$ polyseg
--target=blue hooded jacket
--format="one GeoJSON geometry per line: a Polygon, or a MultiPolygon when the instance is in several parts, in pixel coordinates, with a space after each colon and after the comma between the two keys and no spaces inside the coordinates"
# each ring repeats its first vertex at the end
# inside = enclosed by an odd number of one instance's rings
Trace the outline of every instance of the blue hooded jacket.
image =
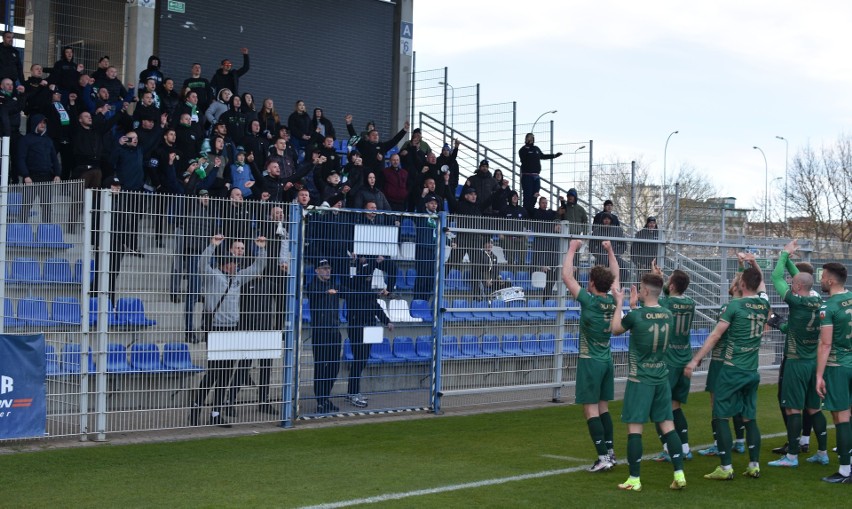
{"type": "Polygon", "coordinates": [[[39,125],[46,117],[39,112],[29,117],[27,133],[19,142],[16,162],[19,174],[24,178],[28,177],[38,181],[47,181],[61,175],[61,169],[58,157],[53,142],[50,137],[46,135],[47,129],[40,133],[36,132],[39,125]]]}

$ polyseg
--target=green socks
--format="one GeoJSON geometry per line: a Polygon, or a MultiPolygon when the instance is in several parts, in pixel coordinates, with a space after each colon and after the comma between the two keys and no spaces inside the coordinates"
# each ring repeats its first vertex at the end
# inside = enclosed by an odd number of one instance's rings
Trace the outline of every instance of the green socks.
{"type": "Polygon", "coordinates": [[[727,419],[714,419],[715,424],[717,447],[722,466],[727,466],[731,465],[731,453],[733,444],[733,440],[730,429],[729,424],[727,419]]]}
{"type": "Polygon", "coordinates": [[[682,443],[676,429],[668,433],[663,437],[668,449],[671,460],[675,471],[683,470],[683,462],[682,443]]]}
{"type": "Polygon", "coordinates": [[[600,417],[593,417],[587,420],[588,429],[598,455],[599,456],[607,456],[607,448],[604,439],[604,429],[600,417]]]}
{"type": "Polygon", "coordinates": [[[602,424],[603,428],[603,433],[605,445],[607,450],[613,450],[613,441],[614,433],[613,422],[611,416],[609,412],[604,413],[600,414],[600,420],[602,424]]]}
{"type": "Polygon", "coordinates": [[[827,451],[827,422],[824,414],[820,411],[811,415],[811,418],[813,430],[817,438],[818,446],[818,451],[827,451]]]}
{"type": "Polygon", "coordinates": [[[682,407],[677,409],[673,410],[673,419],[675,430],[679,437],[682,444],[689,443],[688,434],[688,428],[687,421],[683,412],[682,407]]]}
{"type": "Polygon", "coordinates": [[[643,451],[642,438],[642,434],[628,434],[627,447],[627,456],[630,476],[639,478],[640,472],[641,459],[643,451]]]}
{"type": "MultiPolygon", "coordinates": [[[[749,453],[750,462],[758,462],[760,457],[761,437],[759,429],[756,420],[750,420],[745,423],[745,430],[749,453]]],[[[797,449],[798,447],[798,433],[795,442],[797,449]]],[[[799,419],[799,430],[801,430],[801,419],[799,419]]],[[[793,445],[792,441],[788,446],[793,445]]]]}
{"type": "Polygon", "coordinates": [[[787,428],[788,454],[794,455],[798,455],[800,451],[800,438],[802,427],[802,414],[800,413],[787,414],[786,426],[787,428]]]}

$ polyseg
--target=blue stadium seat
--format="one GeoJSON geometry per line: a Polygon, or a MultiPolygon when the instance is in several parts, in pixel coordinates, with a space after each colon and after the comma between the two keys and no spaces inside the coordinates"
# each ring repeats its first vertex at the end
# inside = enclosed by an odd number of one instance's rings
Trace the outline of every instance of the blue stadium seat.
{"type": "Polygon", "coordinates": [[[22,193],[18,192],[9,192],[7,195],[8,216],[18,216],[22,213],[22,209],[23,199],[22,193]]]}
{"type": "Polygon", "coordinates": [[[413,290],[413,284],[409,285],[403,269],[398,267],[397,270],[395,288],[398,291],[409,291],[413,290]]]}
{"type": "Polygon", "coordinates": [[[126,373],[134,371],[128,362],[128,357],[125,345],[121,344],[112,343],[108,344],[106,366],[107,373],[126,373]]]}
{"type": "Polygon", "coordinates": [[[74,282],[70,261],[64,258],[49,258],[44,261],[43,267],[42,282],[49,284],[68,284],[74,282]]]}
{"type": "Polygon", "coordinates": [[[417,299],[411,301],[410,314],[411,318],[418,318],[430,323],[434,320],[431,307],[428,301],[417,299]]]}
{"type": "MultiPolygon", "coordinates": [[[[122,326],[127,325],[124,314],[120,315],[115,312],[111,300],[107,299],[109,312],[108,313],[108,326],[122,326]]],[[[98,316],[98,297],[90,297],[89,302],[89,320],[90,326],[96,325],[98,316]]]]}
{"type": "Polygon", "coordinates": [[[579,354],[579,336],[575,333],[565,333],[563,337],[563,353],[572,354],[579,354]]]}
{"type": "Polygon", "coordinates": [[[456,290],[461,290],[462,278],[462,274],[460,270],[456,269],[450,269],[448,272],[444,282],[444,286],[445,290],[455,291],[456,290]]]}
{"type": "Polygon", "coordinates": [[[145,326],[143,327],[153,326],[157,324],[156,320],[150,319],[145,316],[144,305],[143,300],[133,297],[128,298],[119,298],[116,307],[116,313],[118,316],[118,320],[123,322],[130,326],[145,326]]]}
{"type": "Polygon", "coordinates": [[[416,233],[414,221],[410,218],[403,218],[400,225],[400,238],[411,239],[415,237],[416,233]]]}
{"type": "Polygon", "coordinates": [[[343,344],[343,359],[347,361],[354,361],[354,356],[352,351],[350,339],[346,337],[343,344]]]}
{"type": "Polygon", "coordinates": [[[156,344],[152,343],[136,343],[132,345],[130,355],[130,364],[134,370],[146,372],[157,372],[168,371],[162,362],[160,350],[156,344]]]}
{"type": "Polygon", "coordinates": [[[538,341],[536,334],[530,333],[526,333],[521,336],[520,346],[521,350],[524,354],[533,355],[540,353],[540,349],[538,341]]]}
{"type": "MultiPolygon", "coordinates": [[[[544,311],[527,311],[529,318],[536,321],[541,320],[546,320],[547,316],[544,311]]],[[[539,308],[544,306],[541,300],[533,299],[527,300],[527,306],[531,308],[539,308]]]]}
{"type": "Polygon", "coordinates": [[[393,345],[393,352],[394,356],[400,359],[408,361],[419,361],[421,360],[416,353],[414,341],[411,337],[405,336],[394,337],[392,347],[393,345]]]}
{"type": "MultiPolygon", "coordinates": [[[[69,343],[64,346],[62,350],[61,360],[59,366],[59,374],[68,375],[75,375],[81,373],[81,361],[82,357],[80,344],[76,343],[69,343]]],[[[96,370],[96,365],[90,348],[89,347],[88,364],[88,372],[93,374],[96,370]]]]}
{"type": "Polygon", "coordinates": [[[44,223],[38,225],[36,229],[35,242],[35,246],[40,248],[61,249],[70,249],[73,245],[65,242],[61,226],[57,224],[52,224],[44,223]]]}
{"type": "Polygon", "coordinates": [[[49,319],[47,302],[42,298],[28,298],[18,299],[17,319],[21,325],[31,327],[51,327],[55,324],[49,319]]]}
{"type": "Polygon", "coordinates": [[[520,341],[517,335],[513,334],[505,334],[502,338],[502,348],[504,355],[514,355],[518,356],[523,355],[521,348],[520,341]]]}
{"type": "Polygon", "coordinates": [[[55,349],[53,345],[45,345],[45,351],[46,373],[47,376],[56,376],[61,374],[58,357],[56,353],[55,349]]]}
{"type": "Polygon", "coordinates": [[[465,357],[469,358],[482,356],[482,352],[478,336],[474,335],[462,335],[461,340],[460,357],[465,357]]]}
{"type": "Polygon", "coordinates": [[[52,304],[51,314],[51,318],[54,323],[61,326],[74,325],[78,326],[81,325],[82,315],[80,302],[77,298],[69,297],[59,297],[54,300],[52,304]]]}
{"type": "Polygon", "coordinates": [[[19,257],[14,259],[11,263],[9,271],[7,275],[7,281],[12,284],[33,285],[42,283],[41,272],[41,267],[38,260],[34,258],[23,257],[19,257]]]}
{"type": "Polygon", "coordinates": [[[494,300],[491,304],[492,315],[497,319],[501,321],[511,322],[516,320],[516,318],[512,316],[509,310],[509,306],[504,301],[500,300],[494,300]]]}
{"type": "Polygon", "coordinates": [[[4,298],[4,314],[3,318],[4,322],[4,326],[8,328],[13,327],[17,327],[23,325],[15,316],[13,304],[10,298],[4,298]]]}
{"type": "Polygon", "coordinates": [[[393,355],[391,341],[387,338],[383,338],[382,343],[377,344],[373,344],[370,350],[370,360],[385,363],[389,363],[404,362],[404,360],[393,355]]]}
{"type": "Polygon", "coordinates": [[[534,319],[529,315],[527,311],[518,309],[516,308],[523,308],[527,306],[526,301],[513,301],[509,303],[510,312],[510,316],[517,321],[533,321],[534,319]]]}
{"type": "MultiPolygon", "coordinates": [[[[83,273],[83,263],[82,259],[78,259],[75,263],[73,277],[72,282],[77,283],[82,283],[83,273]]],[[[94,282],[95,268],[95,260],[91,258],[90,263],[90,269],[89,274],[90,278],[90,284],[94,282]]]]}
{"type": "Polygon", "coordinates": [[[405,281],[406,279],[406,286],[412,289],[414,288],[416,283],[417,277],[417,273],[414,268],[410,268],[406,270],[405,281]]]}
{"type": "MultiPolygon", "coordinates": [[[[476,316],[470,311],[454,311],[455,316],[465,321],[472,322],[479,322],[483,320],[476,316]]],[[[452,306],[454,308],[471,308],[472,306],[470,302],[465,299],[454,299],[452,306]]]]}
{"type": "Polygon", "coordinates": [[[309,299],[303,297],[302,302],[302,314],[301,318],[304,323],[311,324],[311,313],[309,303],[309,299]]]}
{"type": "Polygon", "coordinates": [[[193,364],[188,345],[185,343],[166,343],[163,348],[163,363],[166,369],[174,371],[191,372],[200,372],[205,371],[203,367],[193,364]]]}
{"type": "Polygon", "coordinates": [[[513,282],[514,280],[514,275],[512,271],[505,270],[499,272],[499,278],[503,281],[509,282],[513,282]]]}
{"type": "MultiPolygon", "coordinates": [[[[442,314],[444,323],[457,323],[465,321],[457,312],[451,311],[446,311],[442,314]]],[[[442,299],[442,307],[445,309],[451,308],[450,307],[446,299],[442,299]]]]}
{"type": "Polygon", "coordinates": [[[499,340],[497,335],[491,334],[486,334],[482,336],[482,355],[488,357],[497,357],[502,355],[499,340]]]}
{"type": "Polygon", "coordinates": [[[415,351],[417,355],[419,360],[431,360],[433,353],[433,345],[431,336],[422,335],[417,337],[415,341],[415,351]]]}
{"type": "Polygon", "coordinates": [[[611,337],[611,352],[627,352],[629,348],[628,343],[628,336],[626,333],[620,335],[611,337]]]}
{"type": "Polygon", "coordinates": [[[316,274],[314,266],[307,266],[304,271],[305,275],[305,279],[304,284],[307,287],[312,281],[316,274]]]}
{"type": "Polygon", "coordinates": [[[572,299],[568,299],[566,307],[565,318],[566,321],[576,321],[580,319],[580,303],[572,299]]]}
{"type": "Polygon", "coordinates": [[[9,223],[7,227],[7,233],[6,237],[8,247],[30,248],[35,247],[35,241],[32,226],[28,223],[9,223]]]}
{"type": "Polygon", "coordinates": [[[526,292],[533,290],[531,277],[530,272],[526,271],[518,271],[515,275],[514,282],[514,286],[519,286],[526,292]]]}
{"type": "Polygon", "coordinates": [[[453,359],[459,357],[460,353],[458,339],[456,336],[448,335],[444,335],[442,342],[442,357],[445,359],[453,359]]]}
{"type": "Polygon", "coordinates": [[[543,333],[538,335],[539,345],[539,349],[542,354],[553,354],[555,351],[555,335],[551,333],[543,333]]]}
{"type": "Polygon", "coordinates": [[[489,305],[487,301],[476,300],[471,302],[471,308],[482,309],[482,311],[473,311],[472,314],[478,321],[484,321],[495,322],[500,321],[499,319],[494,317],[494,316],[490,311],[489,305]]]}
{"type": "Polygon", "coordinates": [[[544,307],[553,308],[553,310],[544,311],[545,318],[548,320],[556,320],[558,316],[558,304],[557,300],[553,299],[548,299],[544,301],[544,307]]]}

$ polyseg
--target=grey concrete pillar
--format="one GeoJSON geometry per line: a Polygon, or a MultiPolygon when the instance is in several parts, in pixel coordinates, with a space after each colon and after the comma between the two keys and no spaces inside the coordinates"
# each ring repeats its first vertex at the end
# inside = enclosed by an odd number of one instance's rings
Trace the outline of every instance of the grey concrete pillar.
{"type": "Polygon", "coordinates": [[[35,62],[47,67],[51,66],[56,59],[51,44],[51,38],[46,35],[50,33],[51,13],[51,2],[46,0],[26,0],[25,30],[24,69],[25,78],[29,76],[29,68],[35,62]]]}
{"type": "Polygon", "coordinates": [[[136,80],[142,70],[146,69],[148,58],[154,54],[154,42],[156,38],[155,27],[156,5],[153,0],[139,0],[126,6],[127,29],[125,36],[125,53],[126,57],[123,75],[125,82],[132,82],[138,87],[136,80]]]}
{"type": "MultiPolygon", "coordinates": [[[[405,121],[409,119],[411,100],[411,82],[413,67],[413,0],[398,0],[395,7],[394,24],[394,38],[397,42],[397,47],[394,52],[393,63],[394,73],[392,117],[394,124],[392,131],[395,132],[401,129],[405,121]]],[[[413,124],[415,119],[411,119],[413,124]]]]}

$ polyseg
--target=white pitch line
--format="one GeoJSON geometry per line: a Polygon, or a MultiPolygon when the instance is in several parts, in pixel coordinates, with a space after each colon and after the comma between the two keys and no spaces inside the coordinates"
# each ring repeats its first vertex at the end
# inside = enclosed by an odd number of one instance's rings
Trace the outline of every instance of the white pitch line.
{"type": "MultiPolygon", "coordinates": [[[[392,493],[370,497],[308,506],[304,506],[300,509],[333,509],[365,504],[379,503],[394,500],[398,500],[412,497],[435,494],[502,484],[519,481],[573,473],[588,470],[587,465],[539,472],[514,476],[444,486],[406,492],[392,493]]],[[[770,438],[786,437],[787,432],[764,435],[760,438],[770,438]]],[[[709,447],[714,444],[706,444],[692,447],[698,449],[709,447]]],[[[657,455],[656,453],[643,456],[642,460],[647,460],[657,455]]]]}
{"type": "Polygon", "coordinates": [[[540,457],[559,460],[563,461],[574,462],[580,462],[584,463],[590,460],[587,458],[579,458],[567,456],[552,455],[544,454],[540,457]]]}

